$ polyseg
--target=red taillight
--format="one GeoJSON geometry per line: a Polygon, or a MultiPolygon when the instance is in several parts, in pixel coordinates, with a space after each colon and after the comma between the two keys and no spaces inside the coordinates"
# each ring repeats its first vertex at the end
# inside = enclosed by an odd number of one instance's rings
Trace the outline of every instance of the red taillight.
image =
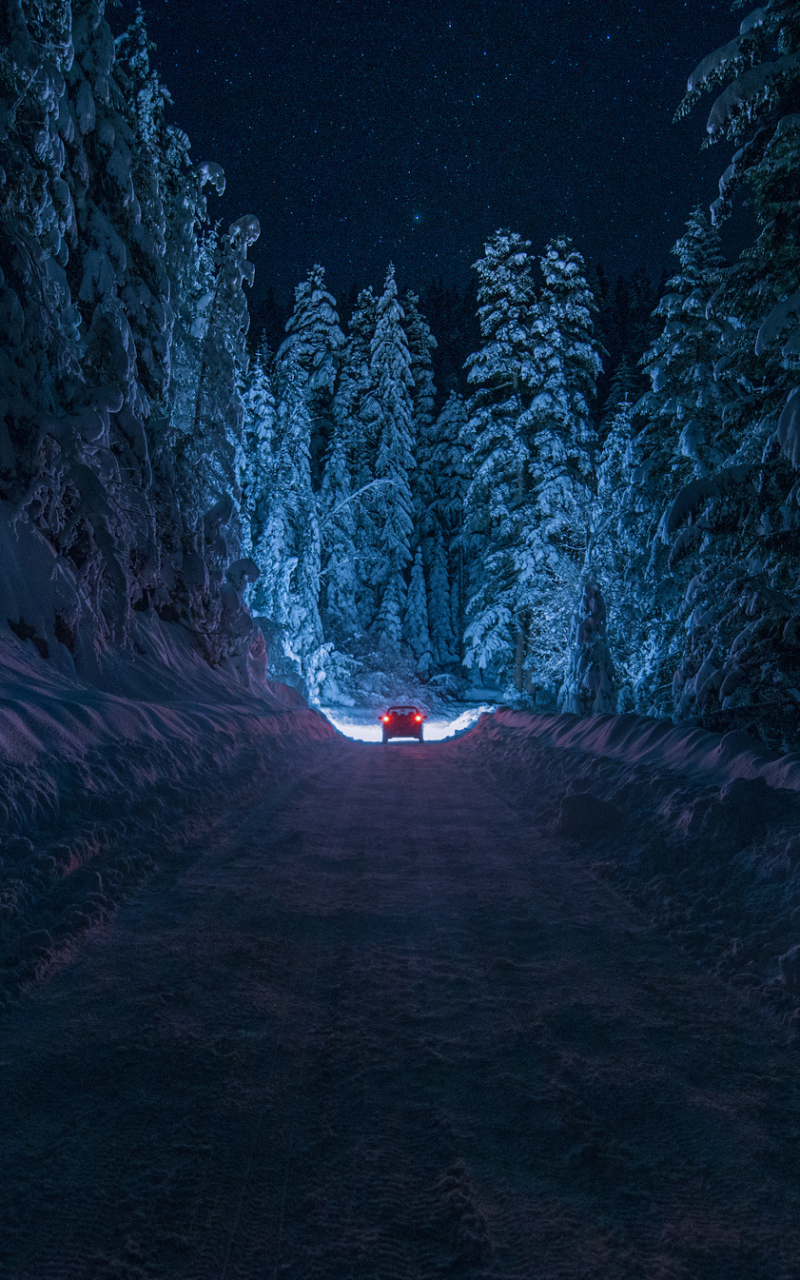
{"type": "Polygon", "coordinates": [[[414,717],[416,722],[420,722],[424,719],[422,715],[417,715],[414,717]]]}
{"type": "Polygon", "coordinates": [[[390,717],[388,716],[384,716],[381,718],[384,723],[388,723],[390,719],[390,717]]]}

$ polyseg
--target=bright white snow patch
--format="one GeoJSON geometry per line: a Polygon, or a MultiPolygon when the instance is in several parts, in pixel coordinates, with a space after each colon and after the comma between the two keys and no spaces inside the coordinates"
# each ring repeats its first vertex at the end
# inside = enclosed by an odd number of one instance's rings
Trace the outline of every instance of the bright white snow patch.
{"type": "MultiPolygon", "coordinates": [[[[382,742],[382,731],[377,708],[361,708],[321,707],[323,714],[345,736],[358,741],[378,743],[382,742]]],[[[468,707],[453,718],[441,713],[430,713],[424,724],[424,741],[440,741],[454,736],[472,727],[483,713],[495,710],[493,706],[486,704],[468,707]]],[[[392,739],[389,745],[403,743],[404,739],[392,739]]]]}

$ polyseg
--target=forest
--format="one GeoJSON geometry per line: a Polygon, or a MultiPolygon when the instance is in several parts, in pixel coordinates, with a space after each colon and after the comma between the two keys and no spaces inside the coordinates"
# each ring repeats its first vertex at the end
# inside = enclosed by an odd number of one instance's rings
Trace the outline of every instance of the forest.
{"type": "Polygon", "coordinates": [[[778,0],[745,16],[736,35],[697,66],[677,114],[684,116],[712,93],[705,141],[735,148],[712,209],[688,208],[671,273],[655,292],[640,272],[611,285],[565,235],[535,249],[519,230],[489,230],[471,291],[434,286],[424,300],[398,283],[390,263],[381,289],[362,288],[343,317],[317,263],[299,285],[283,336],[249,320],[250,248],[260,233],[259,218],[247,213],[224,230],[213,218],[213,193],[225,189],[222,166],[190,159],[190,138],[172,122],[141,9],[127,31],[114,35],[102,0],[2,1],[3,24],[11,34],[0,54],[0,525],[31,567],[41,606],[36,616],[7,617],[9,628],[63,668],[86,673],[114,646],[132,647],[152,616],[185,629],[209,663],[247,670],[255,665],[297,682],[315,702],[366,702],[412,688],[455,698],[476,685],[517,706],[582,714],[635,712],[726,731],[740,729],[784,752],[800,744],[800,377],[800,223],[796,193],[800,146],[800,6],[778,0]],[[725,261],[717,228],[741,198],[751,202],[757,234],[736,262],[725,261]]]}

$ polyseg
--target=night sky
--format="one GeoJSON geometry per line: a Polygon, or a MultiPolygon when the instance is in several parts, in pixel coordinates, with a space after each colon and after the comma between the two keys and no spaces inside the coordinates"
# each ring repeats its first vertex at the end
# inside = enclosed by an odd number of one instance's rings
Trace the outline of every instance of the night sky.
{"type": "MultiPolygon", "coordinates": [[[[170,117],[190,134],[194,160],[213,159],[225,168],[228,191],[209,205],[224,225],[244,212],[258,215],[263,234],[250,253],[257,267],[255,298],[271,287],[285,298],[316,260],[326,266],[328,282],[340,299],[353,284],[380,286],[391,259],[401,282],[423,289],[435,277],[464,284],[488,234],[501,226],[528,236],[536,253],[560,230],[572,236],[590,264],[601,262],[609,275],[639,266],[659,274],[694,202],[711,202],[726,162],[722,147],[700,152],[706,117],[702,108],[678,126],[671,123],[688,75],[704,55],[736,34],[740,15],[731,15],[729,0],[655,0],[641,8],[618,0],[527,2],[520,0],[217,0],[150,0],[145,9],[150,34],[157,44],[156,65],[175,102],[170,117]]],[[[115,32],[123,28],[134,9],[130,0],[108,14],[115,32]]],[[[731,248],[739,248],[735,227],[727,232],[731,248]]]]}

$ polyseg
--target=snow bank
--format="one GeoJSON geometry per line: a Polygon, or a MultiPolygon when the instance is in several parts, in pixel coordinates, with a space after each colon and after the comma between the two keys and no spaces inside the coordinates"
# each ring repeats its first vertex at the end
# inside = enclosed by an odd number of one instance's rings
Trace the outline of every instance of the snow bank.
{"type": "Polygon", "coordinates": [[[111,651],[100,661],[92,684],[58,668],[29,635],[24,641],[0,626],[0,1007],[71,954],[84,935],[106,922],[118,907],[158,867],[172,864],[187,842],[216,820],[254,785],[286,787],[315,750],[335,741],[335,732],[319,713],[309,710],[296,691],[264,681],[258,689],[245,687],[240,672],[222,667],[212,670],[193,650],[189,634],[152,616],[138,628],[137,652],[111,651]]]}
{"type": "Polygon", "coordinates": [[[702,729],[630,714],[621,716],[603,715],[584,717],[569,715],[533,715],[501,708],[492,717],[493,727],[515,729],[551,745],[617,761],[662,774],[666,771],[704,778],[719,785],[741,778],[764,778],[770,787],[800,791],[800,752],[782,756],[763,749],[746,733],[738,731],[721,736],[702,729]]]}
{"type": "Polygon", "coordinates": [[[483,718],[458,748],[475,754],[502,779],[520,814],[529,814],[530,827],[575,850],[637,903],[687,952],[731,982],[758,986],[788,1022],[794,1015],[800,980],[800,756],[769,754],[742,732],[718,736],[704,730],[636,716],[535,715],[503,708],[483,718]]]}

